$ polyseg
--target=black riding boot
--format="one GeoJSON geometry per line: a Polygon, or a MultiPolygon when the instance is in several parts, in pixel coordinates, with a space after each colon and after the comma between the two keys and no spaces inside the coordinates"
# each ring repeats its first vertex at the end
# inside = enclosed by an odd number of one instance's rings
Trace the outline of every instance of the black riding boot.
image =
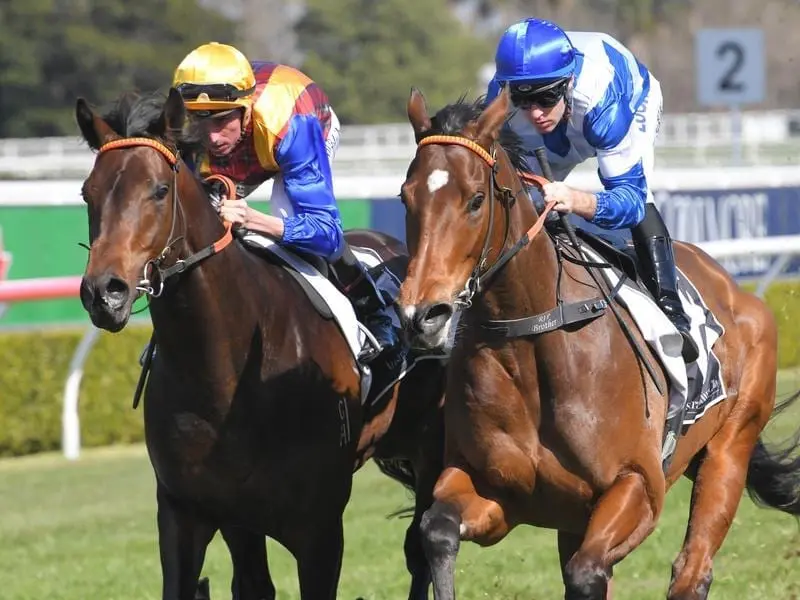
{"type": "Polygon", "coordinates": [[[341,256],[333,265],[337,276],[346,294],[352,302],[358,318],[369,330],[374,336],[380,347],[377,351],[370,353],[360,358],[365,362],[370,361],[386,349],[399,345],[399,336],[393,324],[390,312],[391,308],[381,293],[372,277],[362,263],[357,259],[347,244],[341,256]]]}
{"type": "Polygon", "coordinates": [[[644,220],[632,230],[632,236],[648,287],[653,293],[658,304],[683,337],[682,357],[687,364],[696,361],[699,355],[698,349],[690,334],[690,322],[682,306],[677,289],[677,275],[671,239],[661,216],[654,205],[648,203],[644,220]]]}

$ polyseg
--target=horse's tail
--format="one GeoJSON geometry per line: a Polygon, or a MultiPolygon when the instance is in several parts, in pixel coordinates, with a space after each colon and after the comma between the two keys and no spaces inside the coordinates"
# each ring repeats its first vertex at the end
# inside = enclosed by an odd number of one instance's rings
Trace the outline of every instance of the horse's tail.
{"type": "Polygon", "coordinates": [[[387,459],[375,458],[374,460],[381,472],[391,478],[399,482],[405,487],[413,493],[415,492],[416,474],[411,461],[403,458],[395,458],[387,459]]]}
{"type": "MultiPolygon", "coordinates": [[[[777,446],[769,448],[760,437],[749,460],[746,484],[749,496],[758,505],[774,508],[795,516],[800,516],[800,457],[796,454],[800,446],[800,428],[789,439],[777,446]]],[[[773,413],[772,419],[800,399],[799,391],[777,406],[773,413]]]]}
{"type": "MultiPolygon", "coordinates": [[[[409,459],[399,458],[385,459],[375,458],[374,460],[382,473],[399,482],[408,490],[415,495],[416,474],[413,467],[413,463],[409,459]]],[[[403,518],[412,516],[415,511],[415,506],[408,506],[397,510],[386,516],[389,518],[394,518],[398,517],[403,518]]]]}

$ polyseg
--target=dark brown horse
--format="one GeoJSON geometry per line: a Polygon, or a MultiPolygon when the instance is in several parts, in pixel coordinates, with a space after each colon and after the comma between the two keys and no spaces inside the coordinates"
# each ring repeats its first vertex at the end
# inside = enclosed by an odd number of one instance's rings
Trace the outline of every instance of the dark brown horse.
{"type": "MultiPolygon", "coordinates": [[[[418,525],[423,510],[430,505],[433,485],[441,469],[441,402],[445,373],[439,361],[426,361],[413,370],[377,409],[361,405],[359,370],[337,323],[318,314],[305,292],[286,269],[248,251],[221,222],[201,184],[181,160],[179,146],[189,143],[181,95],[171,89],[167,99],[147,96],[124,102],[102,117],[80,99],[75,110],[83,137],[99,154],[83,189],[88,215],[91,250],[81,288],[81,299],[94,324],[115,333],[126,326],[139,289],[151,293],[150,311],[158,348],[146,390],[144,413],[146,443],[157,480],[158,525],[164,600],[192,600],[208,544],[217,530],[221,530],[234,562],[233,595],[235,599],[273,599],[276,593],[266,566],[265,534],[283,544],[297,559],[301,595],[307,599],[335,599],[343,549],[342,515],[350,495],[353,470],[371,456],[401,459],[383,467],[418,491],[415,517],[406,539],[407,564],[413,575],[411,597],[426,597],[431,577],[422,551],[418,525]]],[[[377,249],[396,256],[402,246],[395,240],[360,233],[357,241],[383,242],[377,249]]]]}
{"type": "MultiPolygon", "coordinates": [[[[743,292],[717,263],[695,246],[675,244],[679,266],[693,281],[726,330],[715,346],[729,395],[682,435],[666,478],[662,470],[661,452],[665,418],[667,379],[656,367],[656,385],[611,312],[584,324],[517,338],[497,337],[485,328],[486,320],[508,320],[543,314],[556,307],[557,298],[569,304],[599,296],[598,284],[585,267],[560,258],[565,254],[578,258],[563,237],[557,244],[546,232],[532,237],[531,228],[541,222],[517,173],[524,165],[515,136],[503,129],[509,102],[504,92],[487,107],[458,102],[429,117],[421,94],[413,91],[407,112],[420,144],[402,189],[411,262],[399,297],[408,330],[417,346],[442,347],[452,340],[445,402],[446,465],[434,491],[435,504],[423,517],[423,539],[433,571],[436,599],[454,598],[454,564],[461,539],[488,546],[503,539],[519,523],[556,529],[567,599],[605,599],[614,565],[639,545],[656,526],[667,490],[683,473],[695,479],[692,508],[683,548],[674,564],[669,599],[706,599],[712,579],[712,560],[724,539],[746,487],[766,504],[795,515],[800,511],[800,464],[766,450],[759,437],[773,410],[776,387],[776,325],[767,307],[753,295],[743,292]]],[[[647,347],[628,314],[618,309],[642,348],[647,347]]],[[[644,359],[660,365],[648,346],[644,359]]]]}

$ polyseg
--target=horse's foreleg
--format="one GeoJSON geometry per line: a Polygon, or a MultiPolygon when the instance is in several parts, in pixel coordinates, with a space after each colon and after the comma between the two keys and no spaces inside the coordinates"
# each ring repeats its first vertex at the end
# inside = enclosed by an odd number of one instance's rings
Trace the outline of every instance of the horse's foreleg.
{"type": "Polygon", "coordinates": [[[643,475],[633,472],[619,477],[599,499],[593,511],[585,534],[579,548],[563,568],[566,600],[605,600],[607,596],[612,566],[642,542],[655,527],[657,516],[663,504],[664,489],[654,490],[654,499],[649,496],[643,475]]]}
{"type": "MultiPolygon", "coordinates": [[[[575,554],[580,548],[583,538],[583,536],[563,531],[558,531],[558,547],[562,578],[566,587],[567,581],[565,575],[566,566],[575,554]]],[[[606,596],[606,600],[612,600],[613,596],[612,589],[613,582],[611,578],[613,569],[609,569],[609,576],[608,587],[606,596]]]]}
{"type": "Polygon", "coordinates": [[[238,528],[230,528],[222,527],[221,532],[230,552],[233,565],[232,600],[276,600],[276,591],[269,570],[267,561],[265,536],[238,528]]]}
{"type": "Polygon", "coordinates": [[[157,484],[157,519],[159,538],[159,544],[163,581],[162,600],[195,600],[195,595],[198,589],[198,579],[201,572],[207,547],[216,531],[216,527],[189,508],[172,498],[160,484],[157,484]]]}
{"type": "Polygon", "coordinates": [[[296,558],[301,596],[302,600],[336,600],[338,584],[341,571],[343,550],[343,527],[341,515],[329,521],[316,521],[307,525],[302,531],[296,530],[293,534],[293,540],[287,546],[296,558]]]}
{"type": "Polygon", "coordinates": [[[443,430],[437,427],[434,434],[426,438],[423,442],[423,448],[414,465],[414,470],[416,475],[415,486],[415,508],[412,521],[407,530],[405,538],[404,549],[407,569],[411,575],[411,585],[409,593],[409,600],[428,600],[428,592],[432,581],[430,568],[423,546],[421,524],[424,513],[430,508],[433,502],[433,491],[439,477],[443,470],[444,440],[443,430]]]}
{"type": "Polygon", "coordinates": [[[415,488],[415,508],[413,518],[406,532],[404,544],[404,551],[407,569],[411,575],[411,584],[409,594],[409,600],[427,600],[429,588],[431,584],[431,572],[423,546],[421,524],[423,516],[433,503],[433,489],[441,469],[428,468],[426,464],[418,471],[415,488]]]}
{"type": "Polygon", "coordinates": [[[503,509],[498,503],[481,497],[477,494],[471,477],[463,470],[451,467],[445,470],[440,477],[435,489],[433,506],[424,513],[421,524],[423,547],[431,569],[435,600],[451,600],[455,598],[455,563],[461,539],[475,541],[483,546],[499,542],[510,531],[503,509]]]}

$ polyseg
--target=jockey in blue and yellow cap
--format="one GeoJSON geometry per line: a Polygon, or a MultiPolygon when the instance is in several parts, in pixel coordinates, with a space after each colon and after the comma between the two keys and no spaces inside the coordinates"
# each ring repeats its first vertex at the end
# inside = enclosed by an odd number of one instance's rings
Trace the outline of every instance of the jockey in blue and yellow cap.
{"type": "Polygon", "coordinates": [[[339,210],[333,191],[331,162],[338,146],[339,123],[326,95],[317,84],[300,71],[288,66],[269,62],[251,62],[234,46],[213,42],[198,47],[186,56],[175,71],[173,85],[181,94],[191,117],[201,121],[207,133],[207,150],[192,161],[194,170],[203,178],[216,173],[231,178],[237,186],[237,198],[224,198],[219,209],[222,217],[236,225],[271,237],[286,247],[320,257],[333,264],[338,277],[357,307],[366,307],[359,316],[373,333],[382,348],[396,345],[399,341],[382,295],[366,270],[355,257],[345,242],[339,210]],[[272,215],[262,213],[247,204],[244,198],[267,179],[274,179],[271,201],[272,215]]]}

